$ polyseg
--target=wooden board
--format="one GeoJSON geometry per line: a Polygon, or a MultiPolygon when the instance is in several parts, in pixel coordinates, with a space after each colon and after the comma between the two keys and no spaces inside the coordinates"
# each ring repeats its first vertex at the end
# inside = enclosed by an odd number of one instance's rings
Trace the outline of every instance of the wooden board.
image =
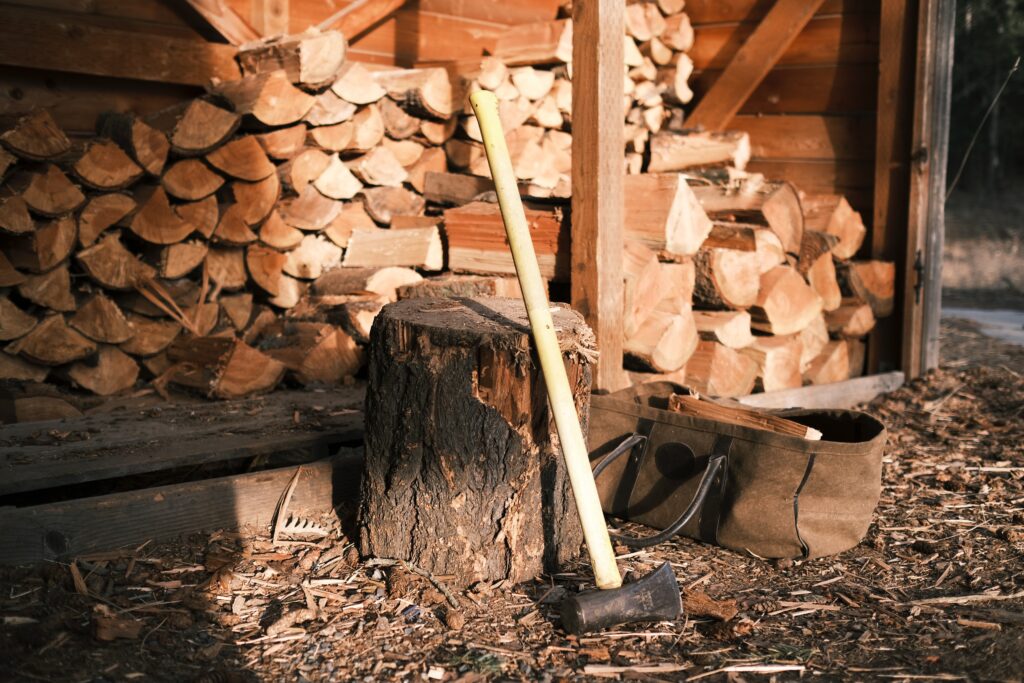
{"type": "MultiPolygon", "coordinates": [[[[147,541],[168,540],[186,534],[252,525],[265,527],[270,524],[278,502],[299,466],[292,466],[258,472],[22,508],[0,508],[0,564],[21,564],[56,560],[88,553],[138,546],[147,541]]],[[[343,449],[340,454],[304,465],[289,503],[289,513],[307,515],[329,511],[339,503],[356,498],[362,461],[362,449],[343,449]]]]}
{"type": "Polygon", "coordinates": [[[739,402],[747,406],[770,409],[803,408],[815,409],[848,408],[858,404],[870,401],[881,394],[896,390],[905,382],[905,375],[901,372],[896,371],[887,373],[866,376],[829,384],[809,386],[793,389],[753,394],[738,398],[739,402]]]}
{"type": "Polygon", "coordinates": [[[733,118],[731,127],[749,133],[752,157],[764,159],[847,160],[873,160],[874,150],[866,141],[874,140],[875,128],[874,117],[869,115],[765,115],[761,116],[739,115],[733,118]]]}
{"type": "MultiPolygon", "coordinates": [[[[877,64],[858,65],[832,65],[805,67],[777,68],[769,73],[740,110],[739,114],[752,114],[874,112],[877,95],[877,64]]],[[[713,84],[722,70],[706,70],[696,74],[690,84],[698,99],[713,84]]]]}
{"type": "MultiPolygon", "coordinates": [[[[772,6],[774,0],[687,0],[684,11],[688,14],[694,25],[730,22],[755,21],[763,17],[772,6]]],[[[879,0],[826,0],[818,10],[817,16],[840,14],[865,13],[878,14],[879,0]]]]}
{"type": "Polygon", "coordinates": [[[364,385],[334,388],[328,393],[277,391],[272,396],[221,402],[179,402],[160,405],[160,410],[124,411],[51,422],[15,424],[0,427],[0,495],[31,491],[189,465],[204,464],[298,448],[326,447],[333,444],[357,443],[362,439],[364,385]],[[296,409],[301,417],[297,426],[293,420],[296,409]],[[67,435],[61,439],[50,432],[67,435]]]}

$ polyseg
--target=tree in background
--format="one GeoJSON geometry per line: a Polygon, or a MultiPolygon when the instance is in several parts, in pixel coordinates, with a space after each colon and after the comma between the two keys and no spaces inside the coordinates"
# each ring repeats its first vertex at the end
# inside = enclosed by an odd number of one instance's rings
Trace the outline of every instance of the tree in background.
{"type": "MultiPolygon", "coordinates": [[[[960,164],[971,138],[1017,57],[1024,54],[1024,0],[957,0],[957,15],[949,161],[951,172],[960,164]]],[[[957,189],[994,194],[1003,189],[1024,170],[1024,117],[1020,116],[1024,103],[1024,74],[1019,70],[1010,81],[980,135],[957,189]]]]}

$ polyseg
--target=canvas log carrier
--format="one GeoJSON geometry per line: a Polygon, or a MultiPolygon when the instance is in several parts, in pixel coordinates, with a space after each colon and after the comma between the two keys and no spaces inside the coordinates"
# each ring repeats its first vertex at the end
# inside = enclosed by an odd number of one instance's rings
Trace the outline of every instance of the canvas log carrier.
{"type": "Polygon", "coordinates": [[[659,529],[673,528],[689,507],[694,514],[678,531],[686,536],[765,558],[811,558],[839,553],[857,544],[866,533],[881,492],[881,462],[887,429],[868,414],[847,410],[788,410],[777,414],[823,432],[822,440],[814,441],[667,411],[669,397],[687,390],[671,383],[661,382],[634,387],[609,395],[592,397],[589,443],[592,463],[595,467],[628,439],[632,444],[619,457],[611,458],[597,474],[597,483],[605,512],[659,529]]]}

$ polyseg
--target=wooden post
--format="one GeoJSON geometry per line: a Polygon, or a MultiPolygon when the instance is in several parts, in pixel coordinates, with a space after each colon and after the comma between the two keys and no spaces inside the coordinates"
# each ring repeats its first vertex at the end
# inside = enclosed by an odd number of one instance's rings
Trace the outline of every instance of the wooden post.
{"type": "Polygon", "coordinates": [[[624,146],[623,119],[623,70],[624,1],[620,0],[581,0],[573,4],[573,90],[572,115],[574,135],[572,150],[572,245],[571,296],[573,306],[583,314],[596,335],[600,356],[594,380],[595,391],[611,391],[622,384],[622,335],[623,301],[622,261],[624,146]]]}

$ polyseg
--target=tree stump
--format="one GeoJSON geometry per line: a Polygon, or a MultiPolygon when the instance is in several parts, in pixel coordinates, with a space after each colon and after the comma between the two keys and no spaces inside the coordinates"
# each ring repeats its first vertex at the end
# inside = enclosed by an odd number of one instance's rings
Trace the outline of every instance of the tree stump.
{"type": "MultiPolygon", "coordinates": [[[[527,581],[577,555],[583,538],[548,402],[545,385],[531,341],[524,305],[520,299],[476,298],[472,299],[411,299],[385,306],[373,324],[369,349],[369,385],[366,404],[366,449],[360,516],[361,550],[364,555],[407,560],[461,588],[480,581],[527,581]]],[[[580,315],[564,305],[551,310],[576,402],[586,434],[594,337],[580,315]]]]}

